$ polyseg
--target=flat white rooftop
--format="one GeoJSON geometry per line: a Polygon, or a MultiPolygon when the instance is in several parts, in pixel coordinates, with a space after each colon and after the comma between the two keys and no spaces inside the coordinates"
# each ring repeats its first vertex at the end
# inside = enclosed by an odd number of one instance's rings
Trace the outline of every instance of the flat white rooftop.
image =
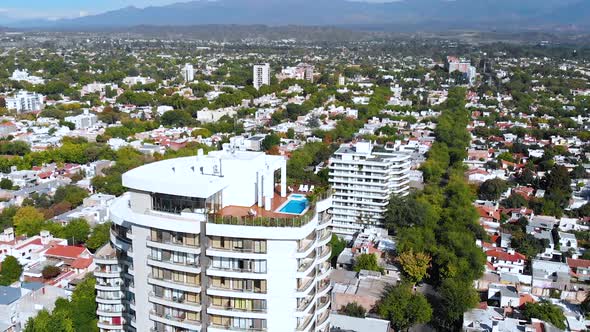
{"type": "Polygon", "coordinates": [[[258,172],[262,170],[273,170],[280,169],[280,165],[285,165],[285,159],[281,156],[271,156],[262,152],[228,151],[212,151],[207,155],[202,155],[172,159],[160,161],[144,165],[126,172],[122,178],[123,186],[133,189],[142,191],[192,197],[207,198],[233,184],[237,184],[244,179],[250,179],[255,183],[258,172]]]}

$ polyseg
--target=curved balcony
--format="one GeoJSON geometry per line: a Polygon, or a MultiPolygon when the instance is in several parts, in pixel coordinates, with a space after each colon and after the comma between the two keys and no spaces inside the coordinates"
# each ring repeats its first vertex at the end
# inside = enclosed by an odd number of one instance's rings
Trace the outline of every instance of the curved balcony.
{"type": "Polygon", "coordinates": [[[316,329],[322,331],[327,327],[329,323],[329,319],[330,315],[329,311],[326,311],[318,317],[316,325],[316,329]]]}
{"type": "Polygon", "coordinates": [[[98,321],[97,325],[98,327],[98,328],[106,330],[118,330],[122,331],[123,329],[123,324],[114,324],[110,322],[102,321],[98,321]]]}
{"type": "Polygon", "coordinates": [[[150,311],[149,318],[154,321],[160,322],[164,324],[173,326],[193,331],[201,331],[201,323],[198,321],[194,321],[186,319],[183,315],[179,316],[175,316],[166,314],[158,314],[154,311],[150,311]]]}
{"type": "Polygon", "coordinates": [[[332,237],[332,233],[326,230],[324,235],[320,237],[316,243],[317,247],[325,246],[326,245],[331,241],[332,237]]]}
{"type": "Polygon", "coordinates": [[[316,279],[312,277],[313,278],[307,278],[307,280],[301,286],[297,287],[296,293],[296,297],[300,297],[307,296],[310,292],[310,290],[313,289],[314,284],[315,286],[316,279]]]}
{"type": "Polygon", "coordinates": [[[320,254],[319,254],[317,259],[316,262],[326,262],[324,261],[330,260],[329,259],[331,255],[331,248],[328,246],[324,246],[323,249],[320,254]]]}
{"type": "Polygon", "coordinates": [[[107,282],[105,283],[101,283],[97,282],[94,287],[98,290],[105,291],[115,291],[122,290],[123,288],[123,282],[121,281],[119,282],[111,283],[107,282]]]}
{"type": "Polygon", "coordinates": [[[314,316],[315,315],[308,315],[305,319],[304,321],[303,321],[297,326],[296,331],[308,331],[312,324],[311,324],[313,320],[314,316]]]}
{"type": "Polygon", "coordinates": [[[218,325],[211,323],[208,327],[207,331],[211,332],[215,332],[236,331],[258,332],[268,331],[267,330],[266,328],[242,328],[231,326],[218,325]]]}
{"type": "Polygon", "coordinates": [[[187,301],[183,298],[157,297],[152,291],[149,294],[148,300],[153,303],[161,304],[170,307],[178,308],[184,310],[197,312],[201,311],[201,304],[187,301]]]}
{"type": "Polygon", "coordinates": [[[313,256],[308,258],[302,259],[297,270],[296,275],[297,278],[304,278],[309,275],[312,270],[315,266],[316,260],[316,255],[317,254],[313,253],[313,256]]]}
{"type": "Polygon", "coordinates": [[[191,254],[197,254],[197,255],[201,253],[201,249],[199,245],[186,245],[182,243],[170,241],[165,241],[167,242],[153,240],[149,235],[146,240],[146,245],[149,247],[157,248],[166,250],[186,253],[191,254]]]}
{"type": "Polygon", "coordinates": [[[168,288],[180,290],[189,292],[200,293],[201,289],[200,285],[196,284],[190,284],[172,281],[173,280],[167,280],[155,278],[150,274],[148,276],[148,284],[156,285],[168,288]]]}
{"type": "Polygon", "coordinates": [[[298,300],[297,310],[295,314],[295,317],[302,317],[308,314],[310,314],[310,311],[314,311],[315,310],[310,310],[314,307],[315,299],[315,294],[313,294],[309,296],[309,297],[298,300]]]}
{"type": "Polygon", "coordinates": [[[109,317],[118,317],[123,315],[123,312],[124,310],[122,306],[120,309],[97,309],[96,314],[98,315],[96,316],[109,317]]]}
{"type": "Polygon", "coordinates": [[[117,253],[115,249],[111,247],[110,243],[109,243],[97,250],[95,254],[94,259],[95,264],[100,265],[114,265],[118,264],[118,262],[117,253]]]}
{"type": "Polygon", "coordinates": [[[110,270],[99,267],[97,267],[94,272],[94,276],[98,278],[119,278],[121,274],[122,271],[119,269],[114,270],[110,270]]]}
{"type": "Polygon", "coordinates": [[[306,243],[304,247],[300,249],[298,249],[294,256],[296,257],[294,258],[304,258],[310,255],[316,246],[316,241],[314,240],[305,240],[310,242],[306,243]]]}
{"type": "Polygon", "coordinates": [[[206,255],[208,256],[223,257],[241,259],[267,259],[267,252],[263,252],[261,253],[250,250],[228,249],[211,247],[211,246],[206,249],[206,255]]]}
{"type": "Polygon", "coordinates": [[[159,267],[171,270],[193,273],[197,274],[201,272],[201,269],[197,261],[192,264],[187,263],[175,262],[171,260],[165,261],[166,260],[157,259],[151,256],[147,256],[147,261],[148,265],[159,267]]]}
{"type": "Polygon", "coordinates": [[[116,234],[116,233],[111,230],[110,233],[110,240],[113,245],[118,249],[124,252],[127,252],[131,246],[131,242],[128,241],[123,239],[116,234]]]}
{"type": "Polygon", "coordinates": [[[116,299],[110,299],[104,298],[97,296],[96,298],[96,302],[102,304],[111,305],[122,304],[123,300],[123,297],[116,299]]]}
{"type": "Polygon", "coordinates": [[[211,303],[207,309],[207,313],[210,315],[214,315],[234,317],[242,318],[261,319],[267,319],[267,309],[257,309],[247,310],[225,306],[216,306],[211,303]]]}
{"type": "Polygon", "coordinates": [[[329,277],[331,273],[332,269],[329,263],[327,265],[325,261],[319,268],[318,275],[317,273],[316,280],[318,281],[327,280],[329,277]]]}
{"type": "Polygon", "coordinates": [[[211,296],[228,297],[236,297],[248,299],[267,299],[268,295],[267,293],[249,291],[245,290],[241,290],[224,288],[215,287],[210,284],[207,290],[207,294],[211,296]]]}
{"type": "Polygon", "coordinates": [[[317,296],[320,297],[324,296],[328,294],[331,288],[331,286],[330,282],[325,281],[325,282],[320,281],[318,284],[319,285],[317,293],[317,296]]]}
{"type": "Polygon", "coordinates": [[[209,276],[226,277],[231,278],[254,279],[268,279],[269,275],[265,272],[255,272],[250,269],[231,269],[217,268],[212,266],[207,269],[207,275],[209,276]]]}
{"type": "Polygon", "coordinates": [[[331,303],[329,296],[326,296],[318,298],[317,303],[316,309],[316,313],[320,313],[325,310],[328,309],[331,303]]]}

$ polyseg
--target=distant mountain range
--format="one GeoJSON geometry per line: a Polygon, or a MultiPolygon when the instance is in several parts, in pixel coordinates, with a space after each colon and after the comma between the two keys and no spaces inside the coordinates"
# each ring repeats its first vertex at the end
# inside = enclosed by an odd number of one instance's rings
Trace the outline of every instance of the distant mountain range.
{"type": "Polygon", "coordinates": [[[173,4],[165,6],[144,8],[128,7],[100,14],[78,18],[53,21],[45,20],[34,20],[3,23],[9,27],[20,28],[83,29],[119,28],[143,25],[160,26],[181,26],[215,24],[254,24],[273,25],[358,26],[406,28],[412,30],[447,29],[451,28],[464,29],[548,29],[556,27],[564,27],[585,29],[590,28],[590,0],[402,0],[384,3],[338,0],[219,0],[215,1],[201,0],[173,4]]]}

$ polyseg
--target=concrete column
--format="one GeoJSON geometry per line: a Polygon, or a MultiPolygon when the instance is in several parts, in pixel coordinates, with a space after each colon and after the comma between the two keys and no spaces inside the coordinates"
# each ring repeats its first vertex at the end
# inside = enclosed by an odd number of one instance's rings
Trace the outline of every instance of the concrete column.
{"type": "Polygon", "coordinates": [[[259,173],[258,171],[257,176],[258,195],[257,202],[258,200],[258,207],[262,207],[263,205],[263,177],[260,171],[259,173]]]}
{"type": "Polygon", "coordinates": [[[267,168],[265,173],[263,177],[263,184],[265,200],[265,209],[268,211],[272,209],[272,201],[274,197],[274,170],[269,168],[267,168]]]}
{"type": "Polygon", "coordinates": [[[286,161],[283,161],[281,165],[281,180],[280,184],[281,188],[281,197],[286,197],[287,195],[287,178],[286,161]]]}

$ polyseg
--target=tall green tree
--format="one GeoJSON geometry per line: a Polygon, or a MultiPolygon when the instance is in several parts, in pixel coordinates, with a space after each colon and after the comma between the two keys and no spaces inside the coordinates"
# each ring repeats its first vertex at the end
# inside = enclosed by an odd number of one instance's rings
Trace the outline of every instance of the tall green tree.
{"type": "Polygon", "coordinates": [[[506,181],[498,178],[495,178],[484,181],[481,185],[478,190],[478,195],[480,199],[486,200],[490,200],[494,201],[498,200],[503,193],[508,189],[508,185],[506,181]]]}
{"type": "Polygon", "coordinates": [[[13,256],[7,256],[1,264],[0,277],[0,285],[7,286],[19,280],[23,272],[23,268],[16,258],[13,256]]]}
{"type": "Polygon", "coordinates": [[[450,329],[456,328],[459,324],[465,311],[475,307],[479,301],[479,297],[476,291],[470,282],[461,281],[456,279],[445,279],[442,283],[438,290],[440,298],[440,306],[437,311],[442,315],[439,316],[444,326],[450,329]]]}
{"type": "Polygon", "coordinates": [[[366,314],[366,309],[360,305],[356,302],[350,302],[352,303],[348,303],[339,310],[339,313],[349,316],[355,317],[364,318],[366,314]]]}
{"type": "Polygon", "coordinates": [[[377,304],[376,311],[380,317],[390,321],[391,325],[395,330],[406,331],[416,324],[422,324],[431,321],[433,311],[426,298],[421,294],[413,294],[411,285],[403,283],[386,289],[385,293],[377,304]]]}
{"type": "Polygon", "coordinates": [[[88,237],[90,233],[90,227],[88,223],[85,219],[81,218],[77,218],[69,221],[66,225],[63,230],[63,235],[66,239],[71,240],[73,245],[84,243],[88,240],[88,237]]]}
{"type": "Polygon", "coordinates": [[[106,223],[97,225],[93,228],[91,233],[87,241],[86,240],[86,245],[89,249],[93,250],[97,250],[108,242],[110,237],[110,228],[112,224],[110,221],[106,223]]]}
{"type": "Polygon", "coordinates": [[[379,265],[376,254],[361,254],[355,258],[354,266],[353,267],[356,272],[363,270],[375,271],[379,272],[383,272],[383,268],[379,265]]]}
{"type": "Polygon", "coordinates": [[[24,206],[19,208],[13,218],[13,222],[16,228],[16,233],[22,235],[33,236],[38,234],[42,229],[45,219],[44,215],[39,211],[35,208],[31,206],[24,206]]]}
{"type": "Polygon", "coordinates": [[[526,303],[522,313],[527,319],[536,318],[548,322],[552,324],[556,327],[562,330],[566,328],[565,316],[561,308],[557,306],[546,301],[542,301],[537,303],[526,303]]]}

